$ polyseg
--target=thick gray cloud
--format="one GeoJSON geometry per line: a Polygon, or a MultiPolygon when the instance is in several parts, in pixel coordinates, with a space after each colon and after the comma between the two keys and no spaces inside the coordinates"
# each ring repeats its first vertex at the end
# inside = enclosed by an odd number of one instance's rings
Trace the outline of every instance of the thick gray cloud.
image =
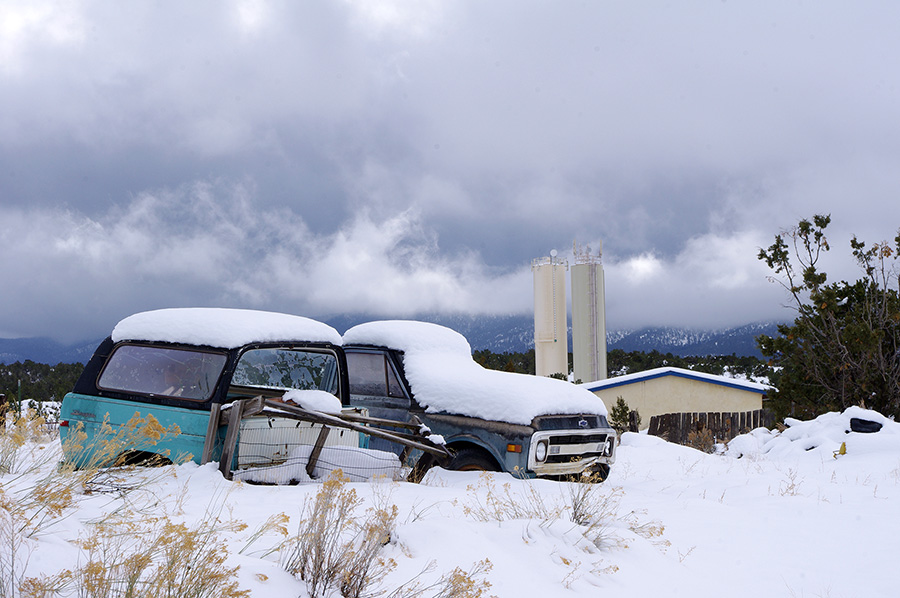
{"type": "MultiPolygon", "coordinates": [[[[712,327],[790,316],[754,255],[780,229],[818,212],[833,213],[833,253],[844,253],[851,232],[871,240],[894,237],[899,221],[900,71],[893,67],[900,7],[892,2],[731,2],[625,3],[389,1],[127,3],[8,1],[0,7],[0,274],[8,284],[0,316],[0,335],[96,336],[129,312],[170,305],[235,305],[323,315],[345,311],[408,316],[427,311],[521,313],[531,310],[530,260],[554,248],[603,241],[610,329],[659,324],[712,327]]],[[[842,277],[855,275],[847,259],[834,254],[833,267],[842,277]]]]}

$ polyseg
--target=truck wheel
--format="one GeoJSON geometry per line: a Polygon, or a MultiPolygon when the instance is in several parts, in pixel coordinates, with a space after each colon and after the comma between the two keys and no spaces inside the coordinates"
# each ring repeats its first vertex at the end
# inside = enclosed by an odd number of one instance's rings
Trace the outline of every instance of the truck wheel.
{"type": "Polygon", "coordinates": [[[481,450],[473,448],[465,448],[458,451],[449,464],[449,469],[459,471],[499,471],[499,467],[496,463],[488,454],[481,450]]]}

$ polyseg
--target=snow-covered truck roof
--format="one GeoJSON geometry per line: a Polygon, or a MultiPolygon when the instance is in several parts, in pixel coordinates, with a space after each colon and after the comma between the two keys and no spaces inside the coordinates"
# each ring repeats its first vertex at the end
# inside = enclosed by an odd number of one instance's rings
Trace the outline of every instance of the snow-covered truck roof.
{"type": "Polygon", "coordinates": [[[417,401],[430,413],[439,412],[461,414],[490,420],[527,425],[537,416],[546,415],[592,414],[607,415],[607,410],[601,399],[585,389],[561,380],[485,369],[473,360],[470,344],[462,335],[448,328],[427,322],[394,320],[365,323],[349,329],[343,336],[343,344],[377,346],[402,351],[405,374],[417,401]]]}
{"type": "Polygon", "coordinates": [[[220,308],[170,308],[138,313],[121,320],[115,327],[111,335],[114,342],[129,340],[136,341],[157,341],[209,346],[230,349],[257,342],[281,342],[300,341],[341,345],[341,336],[335,329],[323,323],[305,317],[273,312],[242,309],[220,308]]]}

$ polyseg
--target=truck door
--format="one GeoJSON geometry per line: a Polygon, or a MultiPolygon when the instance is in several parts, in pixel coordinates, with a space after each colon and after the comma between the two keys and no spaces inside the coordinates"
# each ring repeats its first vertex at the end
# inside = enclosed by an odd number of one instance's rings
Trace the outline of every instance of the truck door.
{"type": "MultiPolygon", "coordinates": [[[[346,353],[351,405],[368,408],[369,417],[389,419],[406,422],[410,420],[411,400],[399,378],[391,359],[382,351],[375,349],[354,349],[346,348],[346,353]]],[[[404,446],[381,439],[371,438],[369,448],[391,451],[399,454],[404,446]]]]}

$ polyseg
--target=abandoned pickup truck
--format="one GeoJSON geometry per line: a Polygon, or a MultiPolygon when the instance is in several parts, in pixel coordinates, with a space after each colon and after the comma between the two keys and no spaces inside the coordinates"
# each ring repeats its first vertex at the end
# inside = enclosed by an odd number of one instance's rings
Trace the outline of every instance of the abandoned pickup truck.
{"type": "Polygon", "coordinates": [[[338,331],[320,322],[287,314],[233,309],[189,308],[158,310],[136,314],[122,320],[96,350],[72,392],[65,396],[61,409],[60,431],[65,459],[79,466],[156,461],[218,461],[224,475],[253,481],[287,483],[319,478],[338,468],[360,481],[379,475],[397,476],[402,464],[399,454],[368,448],[373,437],[444,462],[450,457],[445,447],[431,441],[417,423],[399,424],[400,432],[386,432],[371,426],[364,412],[346,407],[349,397],[346,363],[338,331]]]}
{"type": "Polygon", "coordinates": [[[455,455],[447,467],[457,470],[484,470],[561,479],[584,476],[605,480],[615,459],[616,432],[608,425],[606,408],[600,399],[588,391],[561,380],[484,369],[473,360],[470,345],[463,336],[449,329],[431,323],[411,321],[383,321],[362,324],[349,329],[342,337],[348,366],[351,404],[366,409],[372,417],[392,420],[421,422],[442,438],[455,455]]]}

